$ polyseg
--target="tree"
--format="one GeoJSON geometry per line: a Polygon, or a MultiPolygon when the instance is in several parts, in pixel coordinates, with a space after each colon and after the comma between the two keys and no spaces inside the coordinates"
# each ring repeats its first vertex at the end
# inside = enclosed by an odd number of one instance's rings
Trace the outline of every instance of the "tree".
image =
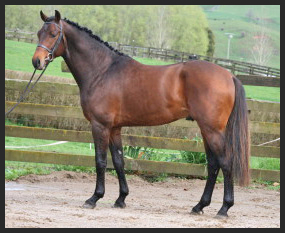
{"type": "Polygon", "coordinates": [[[266,28],[266,21],[262,19],[262,17],[266,18],[266,11],[265,13],[266,8],[263,6],[261,7],[260,18],[259,22],[255,27],[255,29],[252,37],[253,39],[253,44],[250,50],[251,55],[254,62],[255,63],[259,65],[263,65],[266,66],[274,54],[274,48],[271,37],[269,36],[270,34],[268,28],[267,26],[266,28]]]}
{"type": "Polygon", "coordinates": [[[215,37],[211,29],[209,28],[207,28],[209,43],[208,45],[207,56],[213,57],[215,49],[215,37]]]}
{"type": "Polygon", "coordinates": [[[147,41],[149,46],[159,48],[166,48],[169,44],[169,14],[170,14],[169,10],[169,6],[161,5],[157,6],[152,6],[149,10],[149,16],[147,19],[147,25],[148,25],[146,30],[147,36],[147,41]]]}
{"type": "Polygon", "coordinates": [[[253,9],[249,9],[245,15],[249,20],[253,20],[254,18],[254,14],[252,10],[253,9]]]}
{"type": "Polygon", "coordinates": [[[210,45],[208,40],[210,40],[207,19],[201,7],[197,6],[186,6],[164,5],[160,6],[134,5],[60,5],[53,6],[49,5],[17,5],[9,6],[5,6],[5,27],[10,29],[19,28],[25,30],[36,32],[41,28],[42,24],[39,14],[41,9],[49,16],[53,15],[55,9],[59,10],[63,18],[67,18],[72,21],[76,22],[81,26],[86,27],[104,40],[126,44],[164,48],[206,55],[210,45]]]}
{"type": "Polygon", "coordinates": [[[254,41],[254,43],[250,50],[251,54],[255,64],[262,65],[266,66],[274,54],[274,48],[272,44],[270,36],[266,33],[265,28],[266,27],[262,26],[259,31],[257,31],[255,32],[253,37],[254,41]]]}
{"type": "Polygon", "coordinates": [[[171,24],[171,48],[182,51],[204,55],[206,55],[208,48],[209,41],[208,36],[207,28],[209,27],[207,19],[201,7],[197,6],[191,6],[171,6],[171,14],[169,20],[171,24]]]}

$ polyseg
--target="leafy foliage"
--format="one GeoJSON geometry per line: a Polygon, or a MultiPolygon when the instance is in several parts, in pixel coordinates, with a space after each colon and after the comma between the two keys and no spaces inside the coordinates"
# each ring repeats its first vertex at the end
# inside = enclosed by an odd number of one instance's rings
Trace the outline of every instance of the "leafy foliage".
{"type": "Polygon", "coordinates": [[[39,5],[5,5],[5,28],[18,28],[29,31],[36,32],[42,25],[42,21],[39,16],[40,9],[47,15],[50,16],[54,15],[54,9],[60,10],[62,18],[67,18],[91,30],[105,41],[142,46],[150,46],[178,50],[206,55],[208,47],[208,22],[205,14],[202,8],[198,6],[179,6],[167,5],[165,6],[127,5],[59,5],[55,6],[39,5]]]}
{"type": "MultiPolygon", "coordinates": [[[[181,151],[180,151],[182,159],[183,162],[199,164],[207,164],[207,161],[206,154],[201,152],[182,151],[181,151]]],[[[197,136],[192,139],[193,140],[195,140],[197,142],[202,142],[203,140],[203,139],[197,136]]]]}

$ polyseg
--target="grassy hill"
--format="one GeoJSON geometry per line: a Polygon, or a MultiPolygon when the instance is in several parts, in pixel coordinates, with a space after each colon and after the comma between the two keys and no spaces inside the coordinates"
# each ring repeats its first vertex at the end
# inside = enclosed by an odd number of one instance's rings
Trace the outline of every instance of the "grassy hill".
{"type": "Polygon", "coordinates": [[[228,38],[225,33],[233,33],[234,35],[233,39],[231,39],[230,50],[230,59],[239,60],[237,61],[253,62],[251,55],[250,50],[256,43],[254,36],[256,32],[260,32],[263,28],[267,36],[270,37],[272,45],[274,48],[274,55],[267,65],[273,67],[280,68],[280,6],[274,5],[269,6],[267,5],[262,6],[260,5],[201,5],[205,12],[209,21],[210,27],[214,33],[216,42],[215,57],[222,57],[227,58],[228,38]]]}

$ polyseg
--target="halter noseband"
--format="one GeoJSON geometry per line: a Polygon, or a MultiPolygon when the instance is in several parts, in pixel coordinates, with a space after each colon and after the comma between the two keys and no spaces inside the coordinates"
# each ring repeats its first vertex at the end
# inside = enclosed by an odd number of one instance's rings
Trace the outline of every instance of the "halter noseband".
{"type": "Polygon", "coordinates": [[[39,43],[37,46],[37,47],[41,47],[48,51],[48,56],[45,60],[49,61],[47,62],[52,62],[54,58],[54,53],[58,47],[63,37],[62,28],[62,24],[60,20],[60,25],[57,24],[53,22],[45,22],[45,24],[53,24],[57,26],[59,28],[60,32],[59,36],[52,49],[47,48],[45,45],[39,43]]]}

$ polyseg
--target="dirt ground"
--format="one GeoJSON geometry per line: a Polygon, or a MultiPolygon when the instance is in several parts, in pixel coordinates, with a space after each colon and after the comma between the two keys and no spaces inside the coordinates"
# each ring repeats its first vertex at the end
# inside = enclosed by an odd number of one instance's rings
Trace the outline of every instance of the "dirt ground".
{"type": "Polygon", "coordinates": [[[95,209],[83,209],[81,204],[93,194],[95,183],[95,175],[63,171],[53,173],[49,175],[29,175],[12,182],[5,181],[5,228],[12,228],[191,228],[202,228],[206,227],[233,228],[239,227],[246,228],[280,228],[280,192],[266,189],[260,185],[250,188],[235,187],[235,205],[228,211],[229,219],[218,219],[214,218],[222,204],[223,190],[223,184],[217,184],[214,191],[211,206],[204,208],[204,214],[197,216],[189,214],[190,210],[200,200],[206,180],[192,179],[168,178],[161,182],[151,183],[135,175],[128,175],[127,177],[130,193],[126,200],[127,207],[123,209],[111,208],[118,195],[119,188],[117,178],[109,173],[106,173],[106,190],[104,198],[98,201],[95,209]]]}

